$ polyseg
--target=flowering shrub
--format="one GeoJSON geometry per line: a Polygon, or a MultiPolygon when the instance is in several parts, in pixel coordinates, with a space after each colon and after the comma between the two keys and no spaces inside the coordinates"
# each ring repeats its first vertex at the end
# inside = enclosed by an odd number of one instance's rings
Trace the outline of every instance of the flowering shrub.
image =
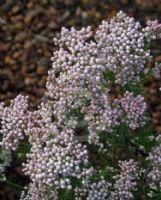
{"type": "MultiPolygon", "coordinates": [[[[153,77],[159,78],[160,74],[160,64],[156,63],[155,66],[149,69],[145,66],[151,57],[150,48],[151,41],[161,37],[161,25],[156,21],[148,21],[147,26],[144,28],[132,18],[120,11],[117,15],[108,22],[103,21],[96,32],[92,31],[91,27],[83,28],[79,31],[74,28],[70,30],[63,27],[59,38],[54,38],[54,42],[59,48],[55,51],[52,58],[52,69],[49,70],[44,99],[36,111],[30,111],[28,103],[28,98],[20,95],[15,98],[7,108],[2,102],[0,108],[1,128],[0,132],[2,136],[1,149],[5,149],[17,151],[20,145],[25,142],[29,146],[27,154],[25,151],[26,161],[22,164],[25,175],[30,177],[31,183],[25,187],[20,199],[23,200],[95,200],[154,199],[159,200],[161,197],[161,147],[160,142],[161,135],[156,133],[153,129],[148,112],[148,107],[144,99],[141,94],[144,88],[144,81],[153,77]],[[120,90],[114,99],[111,94],[111,87],[114,87],[119,84],[120,90]]],[[[5,172],[5,167],[0,172],[5,172]]]]}

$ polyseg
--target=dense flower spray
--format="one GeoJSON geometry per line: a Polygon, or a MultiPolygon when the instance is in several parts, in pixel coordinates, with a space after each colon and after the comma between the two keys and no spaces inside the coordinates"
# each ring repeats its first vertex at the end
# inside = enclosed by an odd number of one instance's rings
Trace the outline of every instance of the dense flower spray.
{"type": "MultiPolygon", "coordinates": [[[[153,147],[156,142],[149,139],[154,137],[154,133],[150,128],[146,131],[146,127],[149,122],[148,111],[148,107],[144,99],[139,93],[137,87],[141,88],[146,77],[145,69],[147,61],[151,58],[149,44],[152,40],[161,37],[161,25],[156,21],[148,21],[147,26],[144,28],[132,18],[121,11],[108,22],[103,21],[96,32],[92,31],[91,27],[82,28],[81,30],[77,30],[73,27],[69,30],[63,27],[59,38],[54,38],[54,42],[58,47],[51,59],[53,67],[49,70],[44,99],[36,111],[31,111],[29,108],[28,98],[21,95],[12,100],[10,106],[6,107],[4,103],[0,103],[0,111],[2,142],[2,148],[6,148],[14,151],[17,150],[23,139],[31,147],[26,156],[26,162],[23,162],[23,170],[26,175],[30,177],[31,182],[29,186],[24,188],[21,196],[21,200],[91,200],[124,200],[137,199],[136,189],[141,194],[154,198],[160,191],[161,168],[160,149],[160,145],[153,147]],[[120,91],[117,98],[111,97],[111,85],[120,85],[120,91]],[[139,176],[142,169],[143,177],[139,176]],[[145,139],[148,145],[144,144],[145,139]]],[[[152,77],[153,75],[159,77],[159,63],[148,71],[148,76],[152,77]]],[[[156,139],[159,144],[160,141],[160,135],[156,139]]],[[[0,168],[3,173],[6,171],[0,168]]]]}
{"type": "Polygon", "coordinates": [[[28,98],[21,95],[20,95],[15,98],[15,99],[11,101],[11,105],[9,107],[5,107],[1,115],[1,120],[2,118],[1,125],[1,132],[3,135],[2,145],[3,145],[8,149],[16,150],[17,146],[18,148],[19,140],[22,140],[24,137],[24,132],[26,128],[27,123],[27,119],[26,114],[28,107],[28,98]]]}
{"type": "Polygon", "coordinates": [[[134,197],[131,191],[135,191],[137,188],[137,183],[136,181],[138,177],[137,167],[137,163],[132,159],[128,161],[121,161],[120,160],[119,165],[121,169],[121,173],[115,177],[116,181],[114,185],[114,191],[111,192],[110,197],[109,199],[113,200],[122,199],[134,199],[134,197]]]}
{"type": "Polygon", "coordinates": [[[151,190],[149,193],[150,197],[151,195],[152,197],[154,192],[159,190],[160,192],[161,190],[161,168],[160,170],[161,166],[161,135],[158,135],[156,139],[157,145],[156,147],[152,149],[153,150],[149,153],[149,157],[146,159],[150,160],[150,169],[148,173],[149,186],[151,190]]]}

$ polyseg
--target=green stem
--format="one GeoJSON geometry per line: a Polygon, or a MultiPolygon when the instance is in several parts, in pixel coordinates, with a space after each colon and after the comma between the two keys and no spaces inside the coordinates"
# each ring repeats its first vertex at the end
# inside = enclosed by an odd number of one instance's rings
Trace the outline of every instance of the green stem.
{"type": "Polygon", "coordinates": [[[9,185],[22,190],[25,190],[24,187],[23,187],[19,185],[14,183],[7,180],[4,182],[7,183],[9,185]]]}
{"type": "Polygon", "coordinates": [[[113,166],[115,167],[116,156],[115,153],[115,136],[113,134],[112,141],[112,148],[113,162],[113,166]]]}
{"type": "Polygon", "coordinates": [[[131,141],[126,135],[125,140],[129,145],[135,149],[136,153],[137,153],[143,156],[143,157],[147,157],[148,156],[148,152],[147,154],[144,150],[140,149],[139,144],[136,143],[132,141],[131,141]]]}

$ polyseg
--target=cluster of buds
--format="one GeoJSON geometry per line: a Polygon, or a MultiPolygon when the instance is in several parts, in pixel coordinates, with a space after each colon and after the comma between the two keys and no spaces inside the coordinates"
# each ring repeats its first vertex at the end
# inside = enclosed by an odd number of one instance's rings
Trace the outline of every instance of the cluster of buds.
{"type": "Polygon", "coordinates": [[[147,21],[147,25],[143,30],[144,34],[147,41],[147,42],[151,42],[149,41],[154,40],[158,38],[161,38],[161,24],[158,23],[158,20],[154,20],[154,21],[149,20],[147,21]]]}
{"type": "MultiPolygon", "coordinates": [[[[109,98],[109,91],[105,83],[110,80],[105,75],[108,71],[113,73],[115,77],[115,82],[125,86],[131,80],[132,84],[139,80],[140,74],[144,71],[145,63],[150,57],[150,50],[145,50],[146,36],[147,31],[141,29],[141,25],[132,18],[121,11],[109,22],[103,21],[95,34],[91,29],[91,27],[83,28],[78,31],[74,28],[70,30],[63,27],[59,38],[54,38],[54,42],[59,48],[54,54],[51,59],[53,63],[48,78],[46,86],[47,88],[46,95],[53,111],[53,113],[58,125],[70,125],[70,128],[76,128],[78,124],[78,118],[75,114],[71,116],[66,124],[66,115],[67,111],[78,110],[81,114],[88,125],[89,137],[89,142],[98,144],[99,138],[97,132],[104,131],[111,132],[115,126],[119,124],[121,113],[121,109],[116,109],[112,108],[109,98]]],[[[125,121],[129,126],[130,128],[135,129],[144,124],[144,119],[142,119],[142,114],[146,111],[146,106],[141,96],[135,98],[130,94],[126,94],[125,98],[121,101],[128,100],[126,103],[122,102],[122,108],[127,114],[125,121]],[[129,104],[128,109],[125,108],[125,104],[129,104]]]]}
{"type": "Polygon", "coordinates": [[[51,199],[54,200],[58,200],[58,192],[54,190],[50,191],[47,190],[49,189],[44,186],[39,187],[39,186],[33,183],[32,184],[31,182],[29,186],[24,188],[26,190],[22,191],[21,195],[20,200],[47,200],[51,199]]]}
{"type": "MultiPolygon", "coordinates": [[[[80,29],[82,30],[78,31],[73,28],[70,31],[65,28],[62,28],[61,36],[60,39],[54,39],[54,42],[59,45],[59,50],[55,52],[52,58],[53,64],[52,69],[49,73],[48,81],[46,85],[47,89],[47,93],[46,94],[52,105],[53,113],[59,125],[65,122],[66,116],[66,111],[74,110],[78,110],[84,118],[88,126],[88,130],[90,134],[89,140],[93,142],[97,143],[98,141],[95,136],[97,131],[103,131],[105,130],[112,131],[113,127],[119,123],[117,119],[120,111],[112,109],[109,100],[108,89],[104,90],[102,86],[105,84],[104,72],[105,70],[104,65],[100,64],[100,60],[98,57],[99,53],[97,43],[92,37],[94,37],[93,33],[90,27],[80,29]]],[[[71,116],[68,124],[72,124],[73,128],[77,126],[78,124],[77,116],[71,116]]]]}
{"type": "Polygon", "coordinates": [[[61,37],[59,40],[55,38],[54,41],[57,45],[58,44],[60,49],[54,53],[54,55],[51,59],[53,62],[52,70],[49,71],[49,75],[48,80],[46,85],[47,87],[47,95],[49,99],[52,99],[53,103],[53,111],[58,121],[58,123],[62,123],[64,121],[65,115],[66,110],[75,109],[81,106],[83,107],[82,103],[84,96],[87,92],[90,99],[91,92],[86,87],[90,88],[91,91],[95,87],[94,81],[95,83],[94,77],[101,77],[98,75],[99,71],[96,67],[92,66],[88,62],[90,61],[91,53],[89,53],[90,49],[89,44],[85,42],[91,37],[92,33],[91,28],[87,27],[77,32],[73,27],[70,31],[63,27],[61,33],[61,37]]]}
{"type": "Polygon", "coordinates": [[[134,199],[134,197],[132,193],[133,190],[134,192],[137,188],[137,184],[136,180],[138,179],[138,172],[137,163],[132,159],[129,160],[121,161],[120,160],[119,165],[121,169],[121,173],[113,178],[117,179],[114,185],[114,190],[110,195],[109,200],[118,200],[122,199],[127,200],[134,199]]]}
{"type": "Polygon", "coordinates": [[[32,145],[34,143],[38,145],[38,144],[42,145],[47,139],[50,135],[57,134],[59,134],[59,131],[58,131],[56,126],[55,123],[52,122],[52,117],[48,111],[45,106],[43,107],[42,107],[38,110],[31,112],[29,111],[27,115],[27,118],[28,122],[27,127],[25,131],[25,134],[29,137],[29,141],[32,145]]]}
{"type": "Polygon", "coordinates": [[[116,16],[110,20],[110,22],[103,21],[99,27],[96,33],[96,40],[98,44],[100,61],[105,67],[106,69],[110,71],[114,74],[116,79],[115,82],[124,85],[130,81],[135,82],[139,81],[140,74],[143,70],[145,66],[146,61],[150,58],[150,50],[144,50],[145,44],[144,32],[142,31],[141,26],[139,22],[135,22],[134,18],[128,16],[124,13],[121,10],[116,16]]]}
{"type": "Polygon", "coordinates": [[[156,142],[160,145],[158,145],[154,148],[153,149],[149,154],[149,155],[147,159],[148,160],[150,161],[150,170],[147,177],[148,178],[148,182],[150,187],[153,192],[158,190],[161,191],[161,135],[158,135],[156,138],[156,142]]]}
{"type": "Polygon", "coordinates": [[[71,181],[70,177],[74,177],[78,179],[85,179],[92,175],[92,168],[88,168],[88,154],[86,146],[73,140],[73,131],[68,129],[63,129],[56,137],[48,139],[45,144],[41,145],[33,144],[30,154],[27,155],[28,159],[26,164],[24,164],[24,171],[26,175],[29,175],[32,181],[40,185],[45,185],[50,187],[54,187],[58,189],[72,189],[71,181]]]}
{"type": "Polygon", "coordinates": [[[113,105],[117,107],[118,109],[122,110],[121,121],[121,123],[125,123],[129,128],[134,130],[138,128],[143,126],[146,122],[147,120],[147,116],[146,118],[145,114],[147,110],[147,105],[145,101],[144,102],[144,97],[143,97],[140,95],[139,95],[135,97],[134,98],[134,94],[132,92],[128,92],[128,90],[124,95],[124,97],[120,99],[115,99],[113,105]]]}
{"type": "Polygon", "coordinates": [[[6,147],[4,148],[15,150],[17,149],[20,139],[21,141],[24,137],[24,132],[26,128],[27,124],[27,118],[26,116],[28,108],[28,97],[25,97],[21,95],[19,95],[13,100],[11,100],[11,105],[8,107],[4,107],[4,108],[1,114],[1,128],[0,132],[3,136],[2,145],[6,147]]]}
{"type": "Polygon", "coordinates": [[[109,193],[109,189],[111,185],[111,184],[107,182],[104,178],[105,177],[101,177],[101,180],[100,180],[96,182],[96,181],[94,182],[88,181],[84,183],[83,182],[83,186],[79,188],[80,187],[75,188],[75,200],[80,200],[84,199],[85,196],[86,198],[86,200],[104,200],[108,199],[109,193]]]}
{"type": "Polygon", "coordinates": [[[84,118],[88,125],[89,137],[89,143],[93,143],[99,145],[99,146],[102,144],[99,144],[99,133],[103,131],[112,132],[114,127],[117,127],[115,126],[119,125],[119,118],[121,115],[121,110],[119,109],[112,108],[112,107],[109,103],[107,96],[103,95],[101,96],[100,94],[100,96],[91,101],[91,102],[86,111],[85,116],[84,118]]]}

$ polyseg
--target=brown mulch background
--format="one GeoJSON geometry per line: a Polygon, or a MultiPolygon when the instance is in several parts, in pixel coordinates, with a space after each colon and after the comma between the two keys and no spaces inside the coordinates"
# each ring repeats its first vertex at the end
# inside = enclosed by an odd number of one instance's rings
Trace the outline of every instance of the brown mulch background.
{"type": "MultiPolygon", "coordinates": [[[[74,26],[79,28],[80,27],[90,25],[95,27],[103,20],[110,19],[117,11],[121,10],[125,11],[128,15],[132,16],[143,24],[149,19],[158,19],[161,23],[161,0],[5,0],[0,0],[0,101],[5,101],[6,103],[20,93],[27,95],[29,95],[31,104],[36,107],[40,102],[44,92],[47,75],[48,70],[51,66],[50,58],[55,47],[52,42],[52,38],[59,33],[62,26],[69,27],[74,26]]],[[[145,96],[149,104],[152,111],[152,119],[157,131],[161,131],[161,93],[159,89],[161,86],[161,79],[146,83],[147,89],[145,96]]],[[[15,195],[15,192],[9,192],[7,187],[3,188],[1,183],[0,192],[0,200],[9,200],[7,199],[18,200],[17,196],[11,196],[10,194],[15,195]]],[[[160,40],[153,44],[155,48],[154,54],[159,63],[161,61],[161,48],[159,44],[160,40]]]]}

